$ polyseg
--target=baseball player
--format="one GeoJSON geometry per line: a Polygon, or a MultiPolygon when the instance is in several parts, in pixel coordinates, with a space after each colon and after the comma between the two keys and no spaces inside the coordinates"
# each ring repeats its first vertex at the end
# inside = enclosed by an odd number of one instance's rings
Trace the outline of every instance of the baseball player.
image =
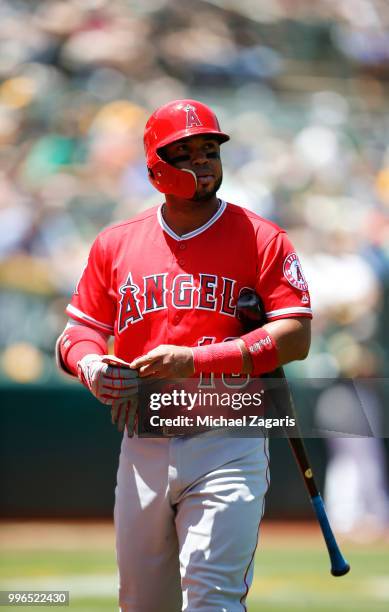
{"type": "Polygon", "coordinates": [[[222,181],[220,145],[228,140],[211,108],[195,100],[176,100],[161,107],[150,116],[145,129],[144,142],[149,180],[165,197],[161,205],[102,231],[94,242],[86,265],[67,310],[69,321],[57,344],[59,367],[80,379],[101,403],[112,406],[112,419],[129,433],[123,436],[118,472],[114,515],[120,580],[119,599],[121,610],[135,612],[217,611],[234,612],[246,610],[245,601],[253,577],[253,562],[269,479],[267,448],[265,439],[230,437],[218,428],[194,435],[147,438],[137,435],[136,418],[139,385],[143,378],[195,378],[201,386],[204,377],[230,372],[259,376],[282,364],[306,357],[309,348],[311,308],[308,290],[297,255],[284,230],[242,207],[221,200],[216,195],[222,181]],[[268,324],[245,335],[235,313],[238,295],[248,288],[258,291],[264,302],[268,324]],[[107,356],[107,339],[114,335],[114,356],[107,356]]]}

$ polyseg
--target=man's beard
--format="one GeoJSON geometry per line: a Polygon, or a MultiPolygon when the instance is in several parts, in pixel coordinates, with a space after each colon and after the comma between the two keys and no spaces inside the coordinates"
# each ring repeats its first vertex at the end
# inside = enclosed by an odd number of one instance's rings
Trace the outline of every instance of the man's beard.
{"type": "Polygon", "coordinates": [[[215,195],[219,189],[221,185],[223,177],[222,178],[222,174],[211,191],[206,191],[202,193],[198,193],[197,190],[195,194],[191,199],[194,201],[206,201],[212,199],[215,195]]]}

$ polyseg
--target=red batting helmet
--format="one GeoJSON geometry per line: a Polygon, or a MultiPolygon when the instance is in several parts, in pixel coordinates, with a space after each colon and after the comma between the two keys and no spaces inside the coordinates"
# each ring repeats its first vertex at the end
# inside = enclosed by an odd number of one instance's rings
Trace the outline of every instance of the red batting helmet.
{"type": "Polygon", "coordinates": [[[181,170],[164,161],[159,154],[161,148],[183,138],[196,135],[207,134],[215,136],[222,143],[229,140],[229,136],[221,131],[217,118],[211,109],[203,103],[189,99],[173,101],[157,109],[151,116],[146,125],[144,135],[144,144],[147,166],[150,180],[156,189],[163,193],[172,194],[184,198],[191,198],[195,193],[197,186],[196,174],[189,170],[181,170]]]}

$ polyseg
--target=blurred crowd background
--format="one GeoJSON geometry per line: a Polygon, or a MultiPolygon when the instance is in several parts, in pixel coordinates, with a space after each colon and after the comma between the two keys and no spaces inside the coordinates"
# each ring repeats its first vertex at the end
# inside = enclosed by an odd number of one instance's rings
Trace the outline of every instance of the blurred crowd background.
{"type": "MultiPolygon", "coordinates": [[[[287,229],[301,257],[311,293],[314,312],[312,349],[307,360],[289,366],[289,375],[306,380],[333,379],[334,385],[323,384],[315,408],[316,426],[322,431],[344,431],[344,423],[354,421],[355,397],[344,379],[372,380],[358,395],[375,437],[360,439],[330,438],[325,495],[334,529],[365,538],[389,529],[389,506],[382,424],[389,395],[386,385],[389,357],[389,5],[387,0],[130,0],[0,0],[0,390],[13,394],[12,409],[18,414],[30,408],[26,394],[47,411],[52,400],[38,394],[51,390],[60,403],[71,401],[57,390],[73,384],[57,372],[53,357],[54,343],[66,322],[64,311],[84,264],[93,239],[102,228],[162,201],[147,180],[142,141],[144,125],[151,111],[174,98],[193,97],[212,105],[231,140],[221,148],[225,177],[220,194],[225,200],[246,206],[287,229]]],[[[54,437],[57,413],[39,435],[29,437],[38,415],[21,432],[30,465],[40,455],[31,449],[32,441],[50,452],[44,434],[54,437]]],[[[14,481],[24,477],[24,466],[16,477],[8,467],[11,512],[25,512],[25,499],[15,501],[14,481]]],[[[54,466],[62,453],[57,446],[47,463],[54,466]]],[[[27,512],[32,512],[38,496],[33,494],[27,512]]],[[[75,458],[79,449],[73,438],[72,451],[75,458]]],[[[70,512],[62,499],[61,512],[70,512]]],[[[82,433],[79,451],[85,453],[82,433]]],[[[60,444],[69,447],[66,435],[60,444]]],[[[78,415],[87,420],[87,410],[78,415]]],[[[299,409],[306,404],[298,397],[299,409]]]]}
{"type": "Polygon", "coordinates": [[[105,225],[131,216],[162,200],[148,182],[141,139],[146,118],[157,106],[177,97],[196,97],[214,106],[224,130],[231,134],[231,142],[223,146],[224,180],[220,196],[245,206],[287,228],[299,252],[311,290],[315,315],[312,351],[307,361],[295,367],[297,372],[311,378],[342,376],[383,377],[389,361],[389,317],[387,308],[389,289],[389,6],[386,0],[202,0],[190,3],[179,0],[71,0],[65,1],[1,0],[0,11],[0,378],[4,384],[61,382],[53,361],[53,346],[65,323],[64,311],[95,236],[105,225]]]}

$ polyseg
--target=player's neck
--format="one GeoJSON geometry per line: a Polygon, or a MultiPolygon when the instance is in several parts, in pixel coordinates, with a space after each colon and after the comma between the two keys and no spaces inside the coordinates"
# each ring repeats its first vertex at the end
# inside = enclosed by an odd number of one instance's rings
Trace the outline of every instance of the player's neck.
{"type": "Polygon", "coordinates": [[[163,205],[162,212],[164,219],[168,226],[179,236],[186,234],[199,228],[206,224],[214,215],[217,211],[220,205],[219,199],[214,195],[210,200],[204,201],[196,201],[179,199],[173,196],[166,196],[166,203],[163,205]]]}

